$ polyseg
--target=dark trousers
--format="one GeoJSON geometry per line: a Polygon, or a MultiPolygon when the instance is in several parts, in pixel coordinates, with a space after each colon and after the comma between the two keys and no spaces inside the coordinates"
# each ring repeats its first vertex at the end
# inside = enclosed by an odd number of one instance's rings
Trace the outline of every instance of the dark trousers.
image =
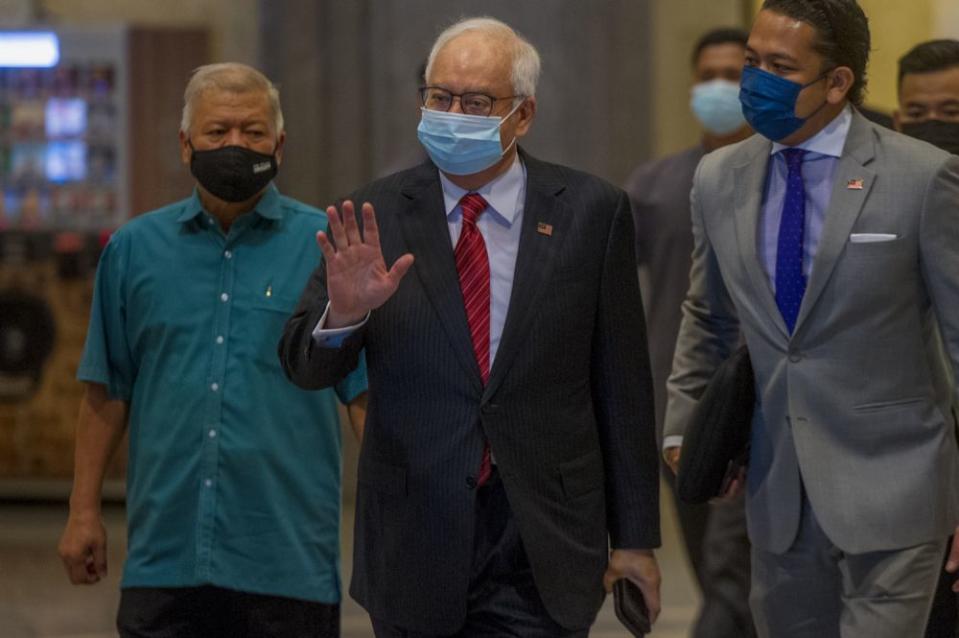
{"type": "Polygon", "coordinates": [[[501,480],[495,469],[492,476],[483,487],[478,488],[476,505],[477,511],[473,561],[468,595],[467,616],[464,626],[452,636],[436,636],[411,631],[371,618],[376,638],[470,638],[493,637],[542,638],[585,638],[588,634],[588,628],[576,631],[565,630],[551,618],[543,604],[534,583],[530,566],[501,480]]]}
{"type": "Polygon", "coordinates": [[[696,620],[690,633],[691,638],[749,638],[756,635],[749,606],[750,580],[750,544],[746,527],[744,498],[728,503],[693,505],[682,502],[676,495],[675,478],[669,468],[664,468],[663,475],[670,488],[676,508],[685,547],[702,594],[702,603],[696,620]]]}
{"type": "Polygon", "coordinates": [[[248,593],[210,586],[185,588],[126,588],[122,590],[116,626],[122,638],[339,638],[339,605],[248,593]]]}
{"type": "MultiPolygon", "coordinates": [[[[950,590],[958,575],[948,573],[942,570],[935,594],[928,624],[926,629],[925,638],[956,638],[959,634],[959,595],[950,590]]],[[[944,564],[948,557],[953,539],[950,537],[945,553],[944,564]]]]}

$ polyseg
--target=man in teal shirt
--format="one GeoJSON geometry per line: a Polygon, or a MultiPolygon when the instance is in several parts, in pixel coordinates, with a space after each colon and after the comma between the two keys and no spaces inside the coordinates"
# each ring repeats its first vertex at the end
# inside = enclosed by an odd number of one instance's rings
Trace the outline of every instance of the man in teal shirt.
{"type": "Polygon", "coordinates": [[[198,68],[187,86],[180,138],[182,159],[198,182],[192,197],[133,219],[113,235],[100,261],[85,351],[77,376],[87,384],[77,431],[75,480],[60,552],[73,583],[96,583],[106,574],[105,534],[99,513],[103,474],[129,423],[130,442],[127,493],[129,543],[117,623],[121,636],[245,636],[339,636],[340,433],[334,396],[350,406],[350,416],[359,435],[365,406],[365,365],[330,392],[305,392],[288,383],[281,371],[275,348],[284,324],[319,257],[311,237],[327,225],[320,211],[281,195],[273,184],[285,137],[278,93],[266,77],[244,64],[218,64],[198,68]]]}

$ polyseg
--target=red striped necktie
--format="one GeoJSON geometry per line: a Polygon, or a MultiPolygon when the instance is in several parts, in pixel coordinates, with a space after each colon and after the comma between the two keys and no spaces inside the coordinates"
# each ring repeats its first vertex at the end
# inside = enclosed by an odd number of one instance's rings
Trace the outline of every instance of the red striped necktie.
{"type": "MultiPolygon", "coordinates": [[[[468,193],[459,202],[462,212],[462,227],[460,236],[455,248],[455,260],[474,352],[479,368],[484,386],[488,381],[490,369],[490,324],[491,318],[490,266],[484,239],[476,225],[477,220],[487,207],[487,202],[478,193],[468,193]]],[[[491,473],[490,447],[487,441],[484,449],[477,480],[477,485],[482,485],[488,480],[491,473]]]]}

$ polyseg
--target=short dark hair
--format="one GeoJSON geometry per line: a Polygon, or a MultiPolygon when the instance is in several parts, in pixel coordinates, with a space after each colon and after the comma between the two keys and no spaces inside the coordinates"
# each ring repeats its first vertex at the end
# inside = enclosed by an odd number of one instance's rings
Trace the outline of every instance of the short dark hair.
{"type": "Polygon", "coordinates": [[[850,101],[857,106],[862,104],[867,80],[866,73],[871,44],[868,20],[861,8],[855,0],[764,0],[761,10],[769,10],[806,23],[813,27],[816,35],[814,45],[815,50],[824,57],[829,69],[844,65],[853,71],[854,81],[848,95],[850,101]]]}
{"type": "Polygon", "coordinates": [[[959,40],[941,39],[921,43],[913,48],[899,59],[898,85],[900,89],[905,75],[940,71],[959,66],[959,40]]]}
{"type": "Polygon", "coordinates": [[[736,44],[745,49],[747,45],[749,35],[747,31],[739,28],[723,27],[712,30],[702,35],[696,43],[693,50],[691,61],[694,68],[697,65],[703,50],[708,47],[717,45],[728,44],[736,44]]]}

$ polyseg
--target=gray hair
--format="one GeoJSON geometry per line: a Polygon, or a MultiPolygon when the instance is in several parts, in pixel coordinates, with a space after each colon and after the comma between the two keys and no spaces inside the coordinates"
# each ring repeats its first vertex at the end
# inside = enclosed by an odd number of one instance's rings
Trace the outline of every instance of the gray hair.
{"type": "Polygon", "coordinates": [[[274,121],[277,136],[284,131],[284,121],[278,91],[269,79],[259,71],[249,66],[238,63],[218,63],[201,66],[194,70],[184,92],[184,103],[180,126],[180,132],[188,135],[191,127],[195,103],[198,97],[209,90],[215,90],[239,94],[260,93],[267,95],[274,121]]]}
{"type": "Polygon", "coordinates": [[[429,54],[426,70],[426,77],[430,76],[436,56],[449,41],[468,31],[479,31],[503,41],[510,50],[512,66],[510,78],[514,94],[521,96],[534,96],[541,69],[540,57],[535,47],[511,27],[499,20],[489,17],[476,17],[462,20],[445,29],[437,38],[429,54]]]}

